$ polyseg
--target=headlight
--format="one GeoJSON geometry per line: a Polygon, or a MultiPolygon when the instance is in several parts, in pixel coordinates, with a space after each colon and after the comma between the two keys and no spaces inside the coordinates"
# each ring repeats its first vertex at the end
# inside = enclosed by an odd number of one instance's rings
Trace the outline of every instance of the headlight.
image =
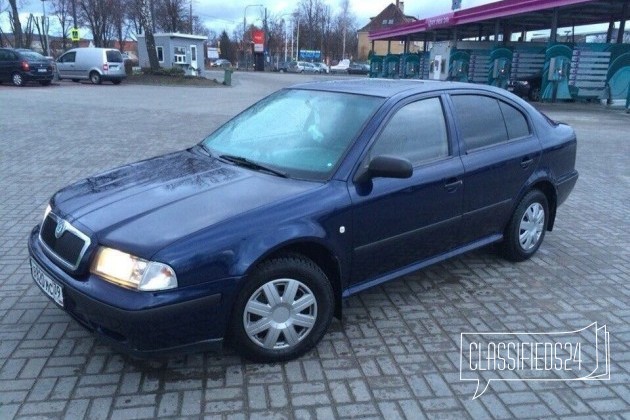
{"type": "Polygon", "coordinates": [[[178,284],[174,270],[166,264],[145,260],[111,248],[100,247],[90,269],[93,274],[103,277],[106,280],[121,286],[142,291],[155,291],[176,288],[178,284]]]}
{"type": "Polygon", "coordinates": [[[43,217],[44,221],[48,216],[52,209],[51,208],[50,204],[48,204],[45,210],[44,219],[43,217]]]}

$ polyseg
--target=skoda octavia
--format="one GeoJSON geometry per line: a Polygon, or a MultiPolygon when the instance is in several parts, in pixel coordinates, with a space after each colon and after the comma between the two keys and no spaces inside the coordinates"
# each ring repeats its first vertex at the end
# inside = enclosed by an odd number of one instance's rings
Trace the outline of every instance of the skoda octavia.
{"type": "Polygon", "coordinates": [[[219,347],[227,338],[244,357],[264,362],[292,359],[313,348],[324,335],[333,316],[341,316],[341,300],[363,290],[465,252],[497,242],[506,258],[519,262],[533,256],[554,224],[558,207],[576,185],[576,136],[569,126],[552,121],[519,98],[498,88],[449,82],[366,80],[315,82],[281,90],[248,108],[192,148],[131,164],[77,182],[53,194],[41,224],[34,228],[29,239],[32,275],[43,292],[82,325],[118,349],[142,357],[219,347]]]}

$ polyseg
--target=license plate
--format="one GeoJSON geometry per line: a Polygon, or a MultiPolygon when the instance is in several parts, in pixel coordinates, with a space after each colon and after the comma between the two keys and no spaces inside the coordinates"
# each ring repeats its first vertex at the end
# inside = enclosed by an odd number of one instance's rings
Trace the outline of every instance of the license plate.
{"type": "Polygon", "coordinates": [[[62,307],[64,306],[63,295],[63,290],[62,286],[57,283],[50,278],[46,274],[42,268],[35,262],[31,259],[31,269],[32,275],[35,281],[42,291],[55,301],[56,303],[62,307]]]}
{"type": "Polygon", "coordinates": [[[40,68],[39,70],[38,68],[38,72],[42,73],[46,73],[47,71],[47,69],[40,68]]]}

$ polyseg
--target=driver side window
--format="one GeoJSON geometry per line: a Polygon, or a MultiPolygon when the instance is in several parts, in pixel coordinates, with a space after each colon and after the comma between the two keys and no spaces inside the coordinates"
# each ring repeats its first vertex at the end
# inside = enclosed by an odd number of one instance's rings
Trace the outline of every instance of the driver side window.
{"type": "Polygon", "coordinates": [[[447,130],[440,98],[430,98],[417,101],[406,105],[397,111],[395,115],[391,118],[377,139],[370,153],[371,158],[380,155],[391,155],[406,158],[415,166],[428,161],[448,156],[449,152],[447,130]]]}

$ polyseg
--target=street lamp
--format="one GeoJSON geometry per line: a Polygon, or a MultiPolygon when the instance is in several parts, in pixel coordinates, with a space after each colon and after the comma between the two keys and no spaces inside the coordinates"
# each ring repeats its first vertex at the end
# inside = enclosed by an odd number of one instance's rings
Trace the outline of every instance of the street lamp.
{"type": "Polygon", "coordinates": [[[45,49],[43,49],[45,53],[46,56],[49,56],[49,47],[48,30],[46,12],[45,5],[45,1],[47,0],[41,0],[42,2],[43,11],[42,28],[44,32],[45,45],[45,49]]]}
{"type": "Polygon", "coordinates": [[[295,17],[297,18],[297,32],[296,47],[296,51],[295,60],[298,61],[299,59],[299,45],[300,25],[300,17],[299,13],[295,13],[294,16],[295,17]]]}

